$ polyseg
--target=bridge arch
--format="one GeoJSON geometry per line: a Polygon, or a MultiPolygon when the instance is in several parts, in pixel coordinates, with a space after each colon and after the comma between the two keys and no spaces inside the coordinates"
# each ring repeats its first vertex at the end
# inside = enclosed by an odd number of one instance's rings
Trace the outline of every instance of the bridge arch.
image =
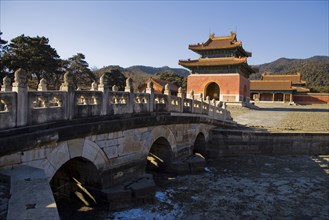
{"type": "Polygon", "coordinates": [[[195,139],[192,149],[192,152],[193,154],[198,153],[205,157],[206,155],[206,139],[204,134],[202,133],[204,132],[199,132],[195,139]]]}
{"type": "Polygon", "coordinates": [[[147,164],[146,169],[149,170],[157,170],[164,171],[174,158],[177,151],[177,144],[176,139],[171,129],[165,126],[156,126],[158,127],[153,127],[150,133],[150,139],[144,141],[146,153],[147,164]]]}
{"type": "Polygon", "coordinates": [[[205,157],[206,155],[206,146],[210,138],[210,131],[212,127],[200,125],[195,128],[195,134],[194,139],[191,140],[191,152],[192,154],[199,153],[203,156],[205,157]]]}
{"type": "Polygon", "coordinates": [[[67,206],[71,207],[71,208],[80,204],[86,206],[93,206],[97,204],[99,199],[96,192],[101,186],[101,178],[98,170],[94,163],[89,160],[82,157],[74,157],[68,161],[63,164],[56,172],[53,176],[50,182],[50,185],[57,204],[60,213],[63,211],[67,210],[67,206]]]}
{"type": "Polygon", "coordinates": [[[208,142],[210,137],[209,134],[212,127],[200,125],[201,126],[196,127],[195,132],[196,136],[195,134],[195,139],[192,141],[195,141],[199,134],[202,133],[205,139],[205,142],[208,142]]]}
{"type": "Polygon", "coordinates": [[[95,142],[85,139],[75,139],[59,143],[57,147],[51,152],[47,155],[47,159],[48,165],[45,171],[47,176],[50,181],[57,171],[67,162],[75,158],[80,157],[85,159],[89,161],[94,164],[98,171],[104,168],[108,162],[108,158],[104,152],[95,142]]]}
{"type": "Polygon", "coordinates": [[[150,149],[149,153],[147,157],[147,170],[156,170],[165,171],[171,163],[173,159],[173,153],[170,145],[166,138],[162,137],[161,137],[154,141],[150,149]]]}
{"type": "Polygon", "coordinates": [[[159,126],[152,128],[151,135],[151,139],[144,143],[146,147],[147,153],[150,152],[151,146],[152,148],[153,143],[155,143],[157,139],[161,138],[165,138],[168,142],[173,153],[174,155],[177,151],[177,142],[175,137],[173,133],[168,127],[164,126],[159,126]]]}

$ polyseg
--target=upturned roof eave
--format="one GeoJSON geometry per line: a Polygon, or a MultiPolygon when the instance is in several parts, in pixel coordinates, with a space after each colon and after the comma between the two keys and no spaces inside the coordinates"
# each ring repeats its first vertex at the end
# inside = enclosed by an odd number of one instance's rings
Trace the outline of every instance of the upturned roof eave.
{"type": "Polygon", "coordinates": [[[275,91],[288,92],[292,92],[296,90],[297,89],[265,89],[267,88],[263,89],[258,89],[250,88],[250,92],[271,92],[275,91]]]}
{"type": "Polygon", "coordinates": [[[178,64],[182,66],[191,70],[192,70],[192,68],[200,66],[214,67],[219,66],[226,66],[230,65],[231,66],[235,66],[242,65],[249,70],[250,74],[253,73],[255,73],[255,69],[254,71],[245,61],[241,61],[240,63],[228,63],[222,64],[224,63],[218,64],[220,63],[212,64],[202,64],[198,61],[200,60],[193,60],[189,61],[179,60],[179,62],[178,64]]]}
{"type": "Polygon", "coordinates": [[[193,63],[186,63],[183,61],[182,63],[180,60],[178,64],[185,67],[189,67],[206,66],[215,66],[213,67],[220,66],[226,66],[231,65],[229,66],[241,65],[245,64],[245,62],[237,63],[217,63],[213,64],[213,63],[210,64],[197,62],[193,63]]]}
{"type": "Polygon", "coordinates": [[[227,47],[228,46],[224,47],[211,47],[200,45],[189,45],[188,49],[189,49],[195,52],[199,51],[210,50],[225,49],[232,49],[240,47],[242,45],[234,45],[227,47]]]}

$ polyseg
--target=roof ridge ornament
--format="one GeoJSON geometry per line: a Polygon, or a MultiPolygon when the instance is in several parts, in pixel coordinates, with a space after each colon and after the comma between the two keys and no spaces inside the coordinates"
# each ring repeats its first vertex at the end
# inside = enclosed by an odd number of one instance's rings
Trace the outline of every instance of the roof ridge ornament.
{"type": "Polygon", "coordinates": [[[232,44],[236,42],[237,42],[237,36],[236,32],[231,31],[230,34],[231,38],[232,38],[231,42],[232,44]]]}

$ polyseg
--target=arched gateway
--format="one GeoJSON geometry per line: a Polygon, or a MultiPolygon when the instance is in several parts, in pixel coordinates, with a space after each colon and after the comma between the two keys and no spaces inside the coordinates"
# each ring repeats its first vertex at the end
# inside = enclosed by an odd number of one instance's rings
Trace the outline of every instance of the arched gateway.
{"type": "Polygon", "coordinates": [[[206,87],[205,92],[205,97],[209,96],[210,100],[215,99],[215,100],[219,100],[220,96],[220,88],[217,83],[213,82],[211,83],[206,87]]]}

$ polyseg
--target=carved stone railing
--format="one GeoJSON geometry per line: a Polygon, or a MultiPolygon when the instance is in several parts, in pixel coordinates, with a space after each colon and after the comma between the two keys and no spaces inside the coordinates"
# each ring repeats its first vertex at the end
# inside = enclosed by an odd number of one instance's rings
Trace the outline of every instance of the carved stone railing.
{"type": "MultiPolygon", "coordinates": [[[[54,121],[64,120],[66,119],[65,115],[65,111],[67,99],[66,93],[62,91],[32,91],[34,92],[28,91],[28,106],[26,110],[28,115],[27,120],[27,125],[44,123],[54,121]]],[[[23,111],[21,109],[17,109],[17,111],[23,111]]],[[[1,98],[1,93],[0,96],[1,98]]]]}
{"type": "Polygon", "coordinates": [[[157,112],[170,112],[206,115],[214,119],[223,120],[231,120],[230,112],[223,108],[214,100],[210,101],[208,96],[204,101],[202,94],[195,98],[193,91],[186,98],[180,87],[177,96],[172,96],[170,91],[169,84],[165,86],[164,94],[160,94],[154,93],[153,84],[148,83],[145,93],[137,93],[133,92],[132,81],[129,77],[126,82],[125,91],[119,91],[115,85],[111,89],[108,85],[108,75],[101,76],[98,86],[95,81],[91,86],[91,90],[75,90],[72,79],[72,75],[69,73],[64,74],[64,80],[59,91],[47,91],[47,82],[42,78],[38,86],[38,91],[28,91],[27,85],[26,72],[20,69],[15,72],[15,80],[12,84],[8,77],[4,77],[0,95],[0,129],[5,129],[66,120],[71,120],[77,118],[97,117],[98,116],[123,114],[157,112]]]}

